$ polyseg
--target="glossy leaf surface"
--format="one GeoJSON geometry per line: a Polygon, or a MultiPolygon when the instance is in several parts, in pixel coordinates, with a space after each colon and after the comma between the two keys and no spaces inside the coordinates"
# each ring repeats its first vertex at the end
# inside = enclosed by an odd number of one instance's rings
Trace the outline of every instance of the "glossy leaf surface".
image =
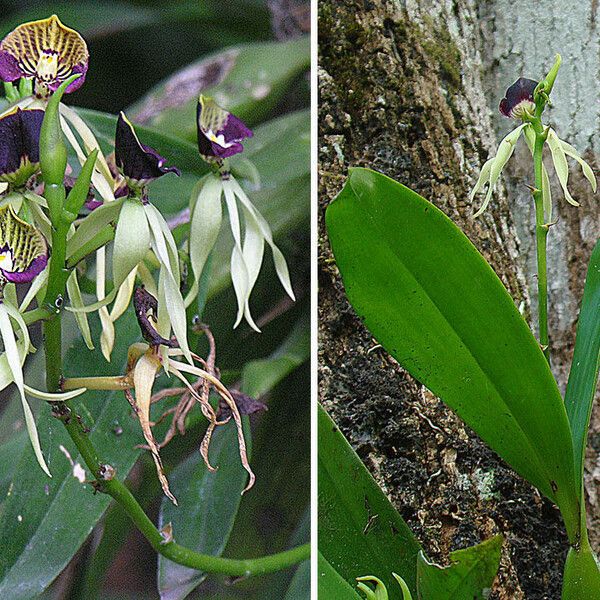
{"type": "Polygon", "coordinates": [[[400,574],[412,591],[416,593],[416,560],[420,547],[407,525],[394,508],[326,412],[319,405],[318,422],[319,449],[318,454],[318,499],[319,549],[331,567],[347,582],[353,582],[358,576],[375,575],[385,583],[391,600],[401,600],[402,594],[400,587],[392,576],[392,571],[400,574]]]}
{"type": "Polygon", "coordinates": [[[328,208],[326,218],[329,236],[349,300],[374,336],[399,363],[447,404],[519,473],[560,506],[569,533],[573,539],[577,533],[580,489],[576,479],[570,430],[562,398],[537,342],[501,282],[467,237],[436,207],[406,187],[376,172],[364,169],[353,169],[343,190],[328,208]]]}
{"type": "Polygon", "coordinates": [[[418,596],[420,600],[484,600],[488,598],[499,566],[500,556],[503,538],[500,534],[475,546],[450,553],[450,565],[446,567],[441,567],[429,561],[421,552],[418,558],[417,568],[418,584],[418,596]]]}

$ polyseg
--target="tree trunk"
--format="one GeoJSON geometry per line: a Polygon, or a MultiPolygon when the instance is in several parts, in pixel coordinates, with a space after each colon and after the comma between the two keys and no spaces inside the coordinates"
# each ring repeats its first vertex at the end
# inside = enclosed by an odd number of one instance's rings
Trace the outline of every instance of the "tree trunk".
{"type": "MultiPolygon", "coordinates": [[[[558,510],[517,476],[439,401],[407,375],[373,340],[348,305],[327,241],[322,216],[325,208],[342,186],[349,166],[370,166],[402,182],[436,204],[460,226],[495,269],[526,317],[530,318],[529,290],[534,298],[531,312],[535,317],[533,222],[532,199],[524,184],[533,182],[533,172],[526,148],[520,148],[511,163],[507,184],[499,186],[488,211],[476,220],[468,196],[482,165],[501,137],[515,124],[497,116],[496,107],[506,88],[520,75],[541,79],[560,51],[564,60],[553,95],[550,119],[561,135],[591,159],[600,142],[591,138],[598,121],[598,37],[595,28],[595,0],[586,0],[567,9],[556,0],[516,6],[503,0],[492,2],[425,0],[394,2],[382,0],[321,0],[319,10],[319,48],[320,252],[319,281],[320,398],[434,560],[445,561],[450,550],[471,545],[500,531],[505,535],[502,563],[492,599],[558,599],[567,542],[558,510]],[[553,47],[554,40],[567,40],[562,47],[553,47]]],[[[587,262],[600,228],[596,202],[579,175],[570,178],[572,194],[583,205],[577,209],[566,204],[557,188],[554,192],[555,213],[560,219],[549,235],[550,307],[554,370],[564,388],[587,262]]],[[[587,482],[594,517],[599,514],[594,466],[600,447],[599,418],[595,419],[591,435],[587,482]]],[[[592,531],[592,540],[598,550],[599,531],[592,531]]]]}

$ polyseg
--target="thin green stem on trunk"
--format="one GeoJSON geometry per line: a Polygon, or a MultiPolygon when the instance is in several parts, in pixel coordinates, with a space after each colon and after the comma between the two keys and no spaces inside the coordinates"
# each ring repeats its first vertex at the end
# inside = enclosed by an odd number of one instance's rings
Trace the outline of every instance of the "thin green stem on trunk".
{"type": "Polygon", "coordinates": [[[533,195],[535,207],[536,223],[535,229],[536,241],[537,274],[538,294],[538,310],[539,342],[546,359],[550,364],[550,353],[548,329],[548,300],[547,277],[547,250],[546,246],[548,231],[548,225],[545,221],[543,201],[543,187],[544,183],[543,172],[543,150],[545,142],[545,135],[541,121],[538,117],[532,123],[535,133],[534,154],[533,152],[535,179],[535,188],[533,195]]]}

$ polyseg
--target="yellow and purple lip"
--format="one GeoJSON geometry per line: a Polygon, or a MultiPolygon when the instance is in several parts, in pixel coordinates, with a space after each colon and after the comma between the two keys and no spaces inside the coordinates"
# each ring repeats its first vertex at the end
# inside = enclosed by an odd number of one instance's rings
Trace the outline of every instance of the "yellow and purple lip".
{"type": "Polygon", "coordinates": [[[507,89],[505,96],[501,101],[499,107],[500,113],[509,118],[521,119],[526,113],[533,114],[535,107],[534,98],[533,94],[538,82],[533,80],[521,77],[507,89]]]}
{"type": "Polygon", "coordinates": [[[212,98],[201,95],[197,106],[197,128],[199,153],[204,157],[223,159],[239,153],[243,151],[242,141],[247,138],[252,137],[253,133],[239,118],[219,106],[212,98]]]}
{"type": "Polygon", "coordinates": [[[37,109],[30,109],[22,110],[18,108],[0,118],[0,181],[6,182],[14,186],[22,186],[35,174],[39,171],[39,141],[41,127],[45,111],[37,109]]]}
{"type": "Polygon", "coordinates": [[[89,61],[87,45],[79,33],[63,25],[57,16],[54,15],[47,19],[29,22],[18,26],[4,38],[0,44],[0,77],[2,81],[10,82],[23,78],[32,79],[34,83],[34,94],[40,98],[47,98],[58,88],[60,84],[74,74],[82,75],[67,87],[66,93],[73,92],[84,83],[89,61]]]}
{"type": "Polygon", "coordinates": [[[15,283],[25,283],[31,281],[46,267],[48,259],[48,250],[46,242],[40,231],[34,226],[20,219],[9,204],[0,209],[0,275],[7,281],[15,283]]]}
{"type": "Polygon", "coordinates": [[[166,166],[166,159],[160,155],[153,149],[141,143],[138,138],[132,125],[122,111],[118,117],[115,140],[115,159],[116,165],[130,187],[140,188],[152,181],[168,173],[174,173],[179,176],[181,172],[175,167],[166,166]]]}

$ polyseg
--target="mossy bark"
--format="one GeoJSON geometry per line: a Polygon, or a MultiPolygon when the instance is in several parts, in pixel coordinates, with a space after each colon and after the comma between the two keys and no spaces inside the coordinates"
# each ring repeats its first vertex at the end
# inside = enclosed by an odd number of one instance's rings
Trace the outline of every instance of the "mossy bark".
{"type": "MultiPolygon", "coordinates": [[[[450,550],[471,545],[500,531],[506,536],[501,569],[492,597],[496,599],[558,599],[567,544],[558,510],[518,477],[439,401],[407,375],[373,340],[348,305],[328,244],[323,218],[324,209],[342,186],[349,166],[370,166],[402,182],[439,206],[461,227],[495,269],[526,317],[530,318],[527,280],[530,267],[516,232],[528,234],[523,211],[514,210],[514,189],[532,181],[533,173],[514,171],[508,191],[500,186],[488,213],[475,221],[468,195],[483,162],[498,143],[491,106],[501,98],[505,88],[486,94],[493,70],[486,62],[490,41],[474,0],[393,2],[382,0],[321,0],[319,10],[319,224],[320,228],[319,285],[320,398],[432,557],[443,562],[450,550]]],[[[564,381],[576,310],[572,306],[568,328],[563,328],[555,358],[558,376],[564,381]]],[[[588,247],[578,246],[576,274],[569,278],[573,295],[580,294],[588,247]]],[[[517,194],[519,203],[532,202],[522,194],[517,194]]],[[[575,190],[584,188],[574,178],[575,190]]]]}

